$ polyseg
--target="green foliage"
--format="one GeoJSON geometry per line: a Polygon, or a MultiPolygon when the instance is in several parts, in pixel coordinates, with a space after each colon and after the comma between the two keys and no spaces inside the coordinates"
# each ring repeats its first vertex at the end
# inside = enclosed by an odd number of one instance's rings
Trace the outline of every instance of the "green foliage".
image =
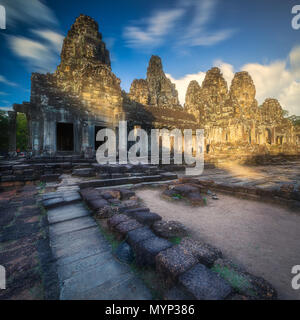
{"type": "Polygon", "coordinates": [[[179,194],[176,194],[176,193],[172,195],[172,198],[177,199],[183,199],[183,196],[179,194]]]}
{"type": "Polygon", "coordinates": [[[289,111],[287,110],[282,110],[282,114],[284,118],[285,116],[285,118],[289,116],[289,111]]]}
{"type": "Polygon", "coordinates": [[[28,142],[29,135],[28,130],[27,120],[25,114],[21,113],[18,113],[17,116],[17,130],[16,135],[17,149],[21,150],[19,151],[23,151],[27,150],[28,142]]]}
{"type": "Polygon", "coordinates": [[[293,123],[294,126],[300,126],[300,116],[293,115],[289,115],[289,111],[285,110],[283,110],[283,117],[289,120],[293,123]]]}
{"type": "Polygon", "coordinates": [[[168,240],[175,245],[180,244],[182,239],[183,238],[177,237],[173,237],[168,240]]]}
{"type": "Polygon", "coordinates": [[[245,277],[234,270],[230,268],[223,266],[225,267],[218,265],[214,265],[211,270],[217,273],[222,277],[236,290],[241,293],[247,292],[250,295],[254,297],[255,293],[251,284],[246,277],[245,277]]]}
{"type": "Polygon", "coordinates": [[[112,251],[115,251],[119,245],[120,245],[122,241],[117,240],[115,236],[111,233],[110,233],[108,229],[104,228],[99,222],[100,221],[96,220],[98,224],[98,226],[101,232],[106,239],[111,245],[112,247],[112,251]]]}
{"type": "Polygon", "coordinates": [[[9,128],[8,116],[6,112],[2,111],[0,111],[0,151],[3,152],[8,151],[9,143],[9,138],[8,134],[9,128]]]}
{"type": "Polygon", "coordinates": [[[295,125],[293,126],[300,126],[300,116],[297,116],[293,115],[287,118],[295,125]]]}
{"type": "MultiPolygon", "coordinates": [[[[16,124],[17,125],[16,130],[16,137],[17,149],[20,149],[20,151],[24,151],[27,149],[28,143],[29,135],[26,116],[22,113],[18,113],[17,115],[16,124]]],[[[9,148],[9,118],[7,112],[3,111],[0,110],[0,151],[5,152],[7,152],[9,148]]]]}
{"type": "Polygon", "coordinates": [[[152,297],[153,300],[162,300],[163,298],[163,294],[167,289],[166,283],[165,282],[157,273],[154,269],[150,267],[146,267],[138,266],[135,261],[130,264],[131,271],[139,278],[143,281],[146,286],[150,290],[152,297]]]}

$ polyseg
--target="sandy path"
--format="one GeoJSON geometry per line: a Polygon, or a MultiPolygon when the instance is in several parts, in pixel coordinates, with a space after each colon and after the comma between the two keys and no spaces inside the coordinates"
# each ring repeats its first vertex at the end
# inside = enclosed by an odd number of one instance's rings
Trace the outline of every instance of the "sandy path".
{"type": "Polygon", "coordinates": [[[240,199],[226,195],[218,194],[220,200],[209,200],[207,207],[191,207],[180,202],[163,200],[160,196],[162,190],[142,189],[137,191],[137,195],[143,199],[145,203],[152,211],[157,213],[167,220],[177,220],[185,224],[190,230],[193,236],[220,248],[225,256],[245,266],[249,271],[266,279],[277,289],[280,299],[300,299],[300,290],[296,291],[291,286],[292,275],[291,270],[294,265],[300,265],[300,214],[292,212],[285,208],[272,204],[249,200],[240,199]]]}

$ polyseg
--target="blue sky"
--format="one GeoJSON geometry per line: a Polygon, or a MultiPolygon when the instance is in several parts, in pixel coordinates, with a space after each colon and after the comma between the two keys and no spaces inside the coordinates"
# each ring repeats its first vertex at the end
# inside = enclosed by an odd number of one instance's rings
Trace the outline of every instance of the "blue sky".
{"type": "Polygon", "coordinates": [[[0,107],[9,107],[14,103],[30,100],[30,73],[35,72],[53,72],[60,61],[59,54],[62,40],[77,16],[81,13],[89,15],[99,23],[100,31],[111,53],[113,71],[121,80],[122,88],[128,91],[134,78],[145,78],[147,65],[151,54],[158,54],[162,59],[165,71],[176,85],[182,104],[186,88],[190,80],[196,79],[201,83],[207,70],[214,66],[220,67],[229,85],[234,73],[241,70],[247,70],[253,78],[257,88],[257,98],[260,104],[267,97],[278,98],[284,109],[289,110],[290,114],[300,114],[300,30],[295,30],[291,27],[292,7],[300,2],[291,0],[154,0],[117,0],[113,1],[91,0],[66,0],[62,1],[52,0],[0,0],[0,4],[5,6],[7,14],[7,30],[0,30],[1,51],[0,70],[0,107]]]}

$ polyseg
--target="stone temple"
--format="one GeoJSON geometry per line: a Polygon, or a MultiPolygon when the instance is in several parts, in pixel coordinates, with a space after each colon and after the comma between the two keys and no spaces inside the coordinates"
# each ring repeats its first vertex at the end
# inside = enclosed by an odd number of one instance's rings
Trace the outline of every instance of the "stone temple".
{"type": "Polygon", "coordinates": [[[163,70],[161,59],[157,56],[152,56],[148,66],[146,79],[133,80],[129,94],[121,90],[120,81],[112,71],[109,53],[98,29],[98,24],[88,16],[80,15],[72,26],[64,40],[60,64],[53,74],[32,73],[30,102],[14,105],[14,111],[9,113],[11,133],[10,142],[10,153],[16,152],[16,112],[26,113],[29,129],[29,150],[35,155],[55,155],[65,153],[93,156],[97,148],[96,133],[101,128],[113,128],[117,133],[120,120],[128,120],[128,131],[138,126],[148,131],[153,128],[205,129],[205,143],[207,157],[213,159],[221,156],[244,157],[271,154],[297,154],[300,150],[300,131],[288,120],[284,118],[282,108],[276,99],[267,99],[260,107],[255,98],[255,86],[248,72],[237,72],[229,88],[219,68],[209,69],[201,86],[195,80],[189,84],[184,107],[180,105],[176,88],[166,76],[163,70]]]}

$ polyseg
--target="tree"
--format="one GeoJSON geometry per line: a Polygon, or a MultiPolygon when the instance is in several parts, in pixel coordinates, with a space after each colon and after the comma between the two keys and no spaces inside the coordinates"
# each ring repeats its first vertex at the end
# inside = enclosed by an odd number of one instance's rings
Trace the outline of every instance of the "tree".
{"type": "Polygon", "coordinates": [[[300,126],[300,116],[293,115],[287,118],[292,122],[294,126],[300,126]]]}
{"type": "Polygon", "coordinates": [[[16,139],[17,149],[19,149],[21,151],[26,151],[28,146],[28,140],[29,136],[27,120],[26,116],[22,113],[18,113],[17,116],[17,126],[16,139]]]}
{"type": "Polygon", "coordinates": [[[289,115],[289,111],[287,110],[282,110],[283,117],[287,118],[289,115]]]}

